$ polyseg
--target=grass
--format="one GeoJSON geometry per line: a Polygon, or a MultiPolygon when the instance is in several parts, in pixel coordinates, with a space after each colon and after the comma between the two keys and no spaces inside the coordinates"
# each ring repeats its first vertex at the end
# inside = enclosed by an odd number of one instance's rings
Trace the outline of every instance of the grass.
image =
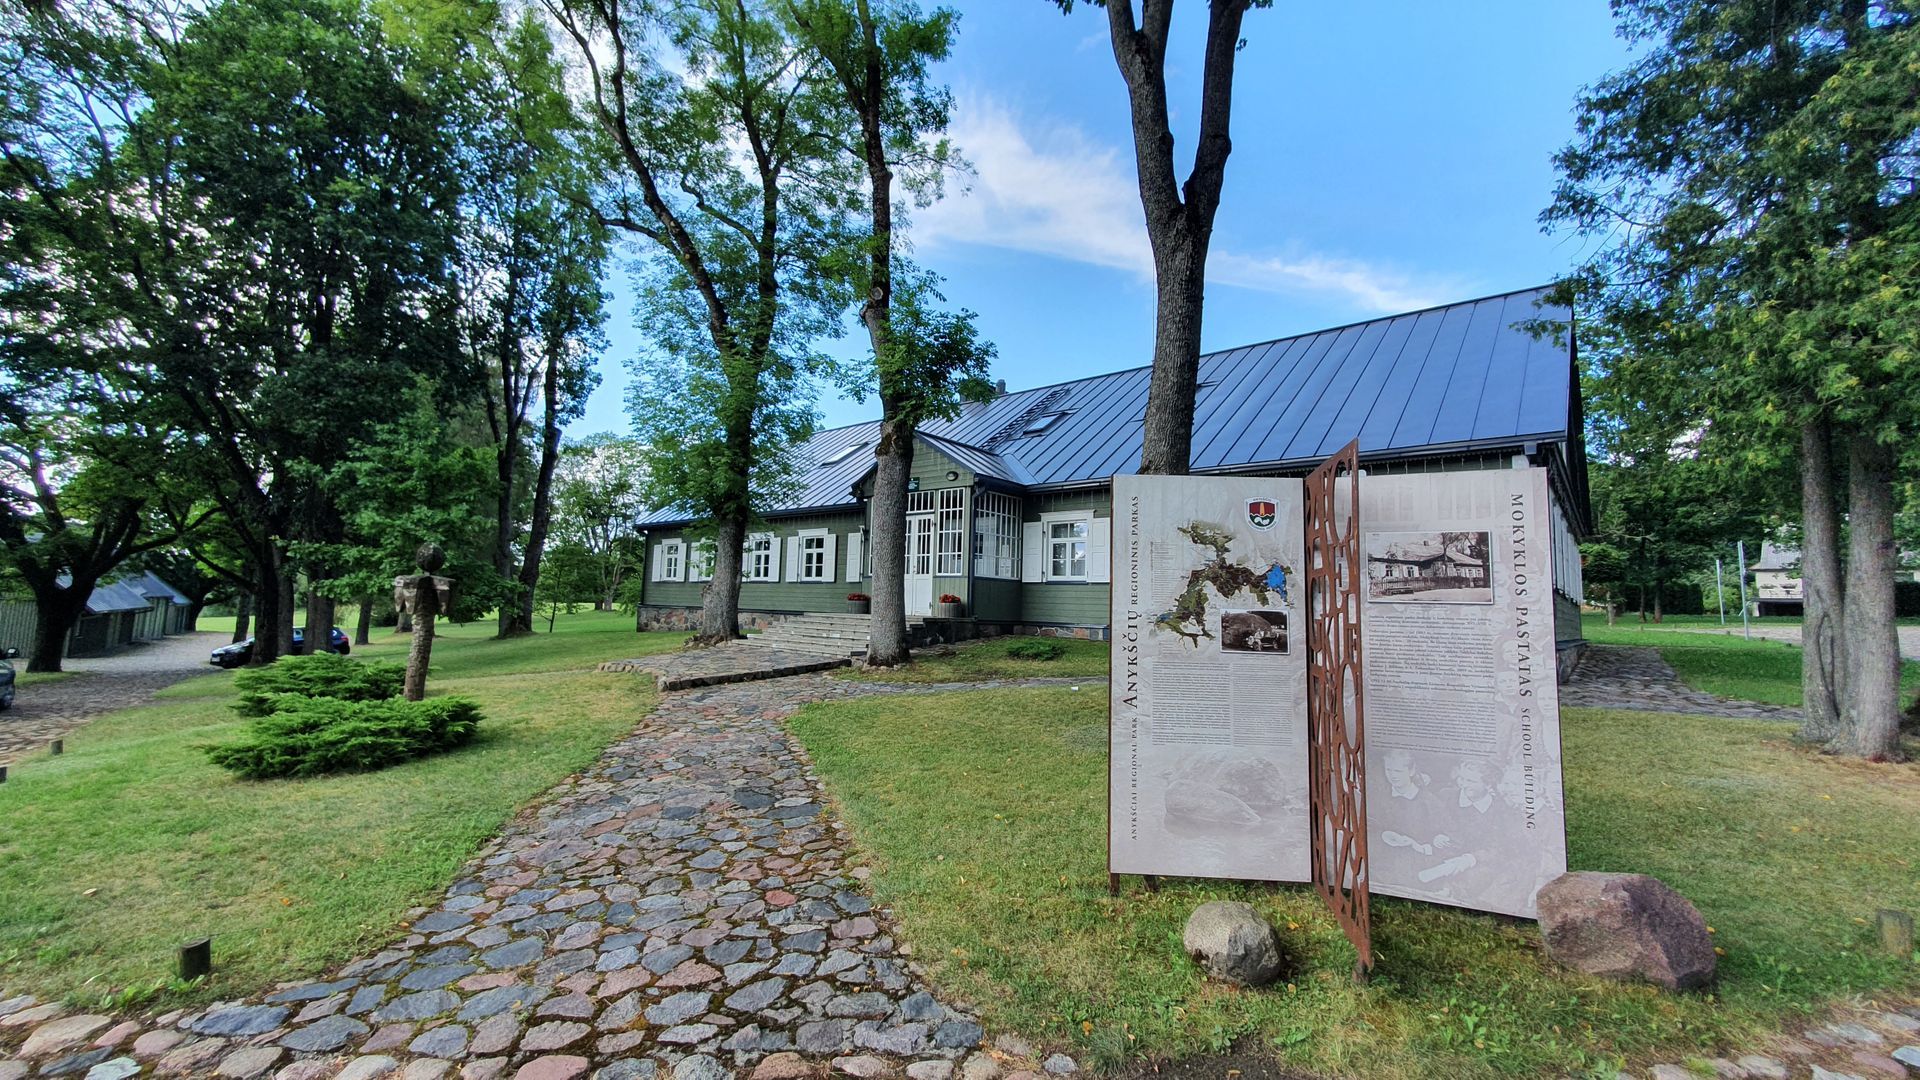
{"type": "MultiPolygon", "coordinates": [[[[452,628],[436,642],[430,693],[457,693],[479,701],[487,717],[474,744],[374,773],[295,781],[241,782],[209,762],[201,746],[230,741],[240,732],[230,672],[199,677],[161,691],[154,704],[102,717],[66,736],[65,756],[25,758],[0,793],[0,987],[92,1003],[117,994],[122,1002],[167,979],[178,944],[212,935],[216,975],[183,996],[198,1000],[239,997],[274,982],[313,975],[389,940],[404,912],[438,895],[469,856],[524,804],[590,762],[649,711],[655,696],[648,680],[591,672],[597,662],[678,647],[680,634],[635,634],[625,616],[596,613],[561,620],[558,633],[503,642],[488,640],[483,624],[452,628]]],[[[388,637],[354,654],[401,659],[405,644],[388,637]]]]}
{"type": "Polygon", "coordinates": [[[1914,965],[1875,954],[1869,921],[1877,907],[1920,908],[1920,767],[1840,762],[1791,749],[1785,724],[1569,709],[1564,720],[1570,850],[1575,868],[1653,872],[1697,902],[1726,952],[1715,994],[1674,995],[1575,976],[1544,961],[1533,924],[1384,898],[1375,902],[1376,977],[1364,988],[1349,981],[1353,952],[1310,889],[1171,880],[1155,895],[1131,881],[1119,900],[1105,893],[1105,703],[1101,695],[1060,689],[1001,690],[811,705],[793,721],[874,869],[873,886],[939,984],[980,1007],[989,1021],[1069,1048],[1096,1066],[1249,1046],[1301,1068],[1385,1078],[1613,1074],[1622,1061],[1674,1060],[1723,1048],[1828,999],[1919,985],[1914,965]],[[1281,926],[1298,968],[1285,985],[1255,993],[1205,984],[1179,948],[1183,921],[1199,901],[1248,899],[1281,926]]]}
{"type": "Polygon", "coordinates": [[[66,680],[77,673],[71,672],[30,673],[24,670],[24,661],[16,661],[15,685],[20,688],[50,684],[66,680]]]}
{"type": "MultiPolygon", "coordinates": [[[[1583,635],[1590,641],[1602,644],[1655,647],[1687,686],[1726,698],[1792,706],[1802,705],[1800,649],[1796,646],[1757,638],[1748,640],[1739,635],[1737,621],[1731,624],[1732,634],[1702,633],[1701,628],[1721,629],[1717,617],[1669,617],[1665,622],[1644,624],[1625,616],[1610,628],[1602,615],[1588,615],[1583,619],[1583,635]]],[[[1909,701],[1920,688],[1920,663],[1905,661],[1902,666],[1902,696],[1909,701]]],[[[1798,618],[1771,618],[1755,621],[1756,626],[1800,625],[1798,618]]]]}
{"type": "Polygon", "coordinates": [[[894,668],[867,669],[856,666],[837,672],[840,677],[859,680],[923,684],[1045,677],[1105,678],[1108,674],[1108,643],[1065,638],[1038,639],[1021,637],[1003,637],[974,642],[936,653],[919,652],[911,664],[894,668]],[[1041,661],[1008,656],[1008,649],[1018,644],[1035,640],[1054,641],[1066,649],[1057,659],[1041,661]]]}

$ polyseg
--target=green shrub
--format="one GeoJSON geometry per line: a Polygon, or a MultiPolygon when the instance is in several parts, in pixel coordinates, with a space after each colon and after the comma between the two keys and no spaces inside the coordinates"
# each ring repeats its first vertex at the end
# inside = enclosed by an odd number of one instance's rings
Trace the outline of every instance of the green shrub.
{"type": "Polygon", "coordinates": [[[362,701],[280,694],[269,700],[272,711],[249,724],[246,742],[206,748],[213,762],[248,779],[314,776],[332,772],[372,771],[470,742],[482,717],[477,705],[461,698],[437,698],[416,702],[402,700],[362,701]]]}
{"type": "Polygon", "coordinates": [[[284,657],[265,667],[242,670],[235,678],[235,687],[242,693],[236,709],[242,716],[260,717],[276,712],[276,696],[287,694],[351,701],[376,701],[396,697],[401,691],[405,667],[394,663],[358,661],[330,653],[317,653],[313,655],[284,657]]]}
{"type": "Polygon", "coordinates": [[[1061,642],[1043,638],[1023,638],[1006,645],[1005,654],[1008,658],[1039,661],[1048,661],[1057,660],[1066,653],[1067,647],[1061,642]]]}

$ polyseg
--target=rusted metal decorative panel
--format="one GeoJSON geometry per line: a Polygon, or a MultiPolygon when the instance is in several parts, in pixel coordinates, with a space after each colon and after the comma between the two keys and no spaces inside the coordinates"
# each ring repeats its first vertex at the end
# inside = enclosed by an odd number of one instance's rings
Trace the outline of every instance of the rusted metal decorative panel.
{"type": "Polygon", "coordinates": [[[1361,662],[1361,607],[1358,442],[1354,441],[1326,461],[1306,478],[1305,493],[1309,764],[1312,882],[1358,951],[1358,974],[1372,967],[1364,750],[1364,695],[1361,662]]]}

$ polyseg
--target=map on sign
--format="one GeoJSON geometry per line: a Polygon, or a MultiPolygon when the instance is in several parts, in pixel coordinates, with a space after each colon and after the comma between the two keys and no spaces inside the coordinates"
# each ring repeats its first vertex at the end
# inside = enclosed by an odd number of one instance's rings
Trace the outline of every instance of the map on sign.
{"type": "Polygon", "coordinates": [[[1305,594],[1297,570],[1304,565],[1303,487],[1298,478],[1127,476],[1115,478],[1114,677],[1110,682],[1112,827],[1109,867],[1112,871],[1278,881],[1307,881],[1310,843],[1306,726],[1306,644],[1300,616],[1305,594]]]}
{"type": "MultiPolygon", "coordinates": [[[[1175,598],[1172,608],[1154,615],[1154,627],[1170,631],[1197,647],[1203,639],[1213,640],[1215,636],[1209,628],[1210,593],[1221,600],[1224,606],[1255,604],[1262,608],[1291,608],[1288,592],[1289,570],[1277,553],[1258,553],[1244,558],[1234,552],[1234,534],[1215,523],[1193,521],[1175,528],[1177,533],[1187,539],[1204,562],[1186,574],[1185,587],[1175,598]]],[[[1245,626],[1248,620],[1222,615],[1222,638],[1239,638],[1244,634],[1259,634],[1258,627],[1245,626]]],[[[1279,650],[1285,651],[1283,623],[1279,650]]],[[[1234,615],[1255,614],[1235,611],[1234,615]]]]}

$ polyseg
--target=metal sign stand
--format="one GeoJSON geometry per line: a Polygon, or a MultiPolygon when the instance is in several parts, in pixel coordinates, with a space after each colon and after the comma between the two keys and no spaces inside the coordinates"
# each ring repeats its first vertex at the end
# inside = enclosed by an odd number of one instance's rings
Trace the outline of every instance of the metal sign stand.
{"type": "Polygon", "coordinates": [[[1321,464],[1305,481],[1306,568],[1308,667],[1308,723],[1312,883],[1357,951],[1355,980],[1364,982],[1373,964],[1370,936],[1370,882],[1367,843],[1362,662],[1358,444],[1356,440],[1321,464]]]}

